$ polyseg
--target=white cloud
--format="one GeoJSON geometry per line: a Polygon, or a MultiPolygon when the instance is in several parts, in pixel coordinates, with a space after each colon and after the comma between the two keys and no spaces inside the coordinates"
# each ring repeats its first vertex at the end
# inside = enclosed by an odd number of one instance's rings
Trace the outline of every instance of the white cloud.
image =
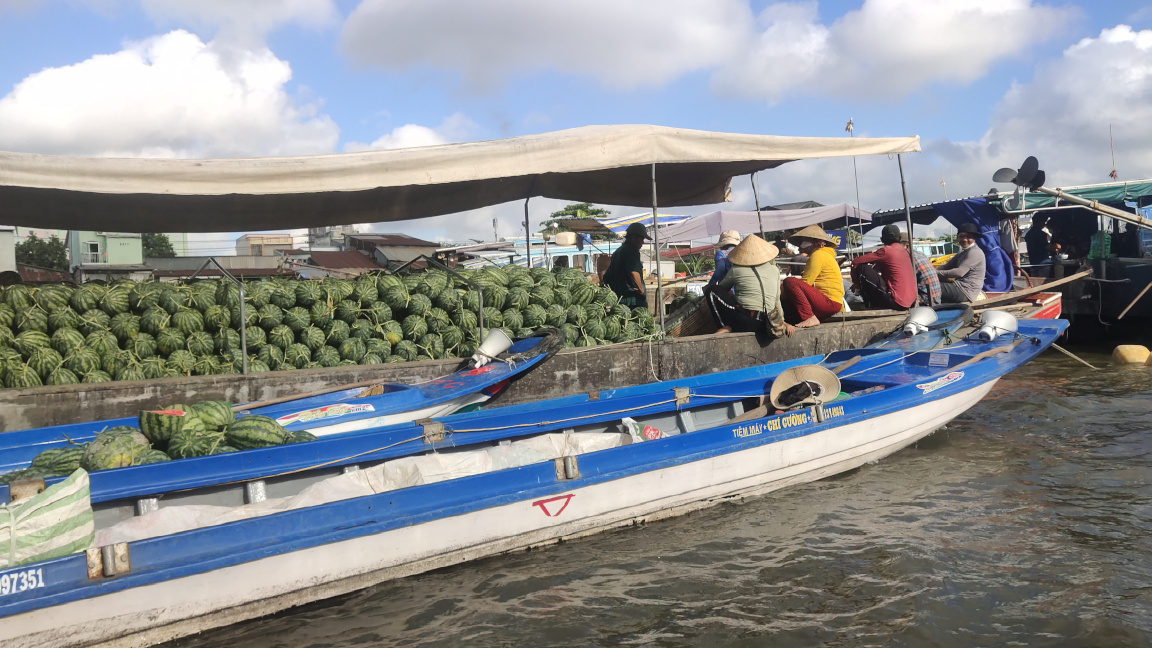
{"type": "Polygon", "coordinates": [[[345,25],[341,45],[351,58],[361,63],[399,70],[428,66],[461,71],[472,86],[498,85],[509,77],[549,69],[594,77],[614,88],[662,85],[692,70],[705,69],[738,54],[739,40],[733,40],[753,18],[745,0],[583,0],[579,2],[541,2],[533,0],[489,0],[485,2],[458,2],[454,0],[424,0],[417,2],[366,0],[350,14],[345,25]]]}
{"type": "Polygon", "coordinates": [[[467,140],[478,129],[478,125],[462,113],[455,113],[445,119],[440,126],[433,128],[415,124],[407,124],[396,128],[369,144],[357,142],[348,142],[344,148],[346,152],[393,149],[436,145],[467,140]]]}
{"type": "MultiPolygon", "coordinates": [[[[1066,49],[1061,58],[1038,69],[1031,83],[1014,85],[1002,99],[985,134],[975,142],[926,141],[922,167],[917,169],[917,185],[927,185],[943,171],[952,197],[981,194],[994,185],[990,176],[999,167],[1018,167],[1026,156],[1035,154],[1046,173],[1048,187],[1107,182],[1113,161],[1109,146],[1109,125],[1115,144],[1117,170],[1121,179],[1140,179],[1152,177],[1152,133],[1146,125],[1152,120],[1152,30],[1136,31],[1125,25],[1103,30],[1097,38],[1087,38],[1066,49]]],[[[999,190],[1011,189],[1000,184],[999,190]]]]}
{"type": "Polygon", "coordinates": [[[795,93],[872,98],[901,97],[924,85],[941,81],[964,85],[982,77],[996,62],[1021,55],[1034,45],[1051,37],[1076,14],[1074,10],[1045,7],[1026,0],[866,0],[860,9],[846,13],[829,26],[819,22],[815,2],[779,3],[767,6],[758,18],[762,30],[745,55],[716,71],[714,87],[724,94],[778,100],[795,93]]]}
{"type": "Polygon", "coordinates": [[[214,34],[214,40],[234,46],[250,48],[263,44],[264,36],[275,28],[293,23],[307,27],[323,27],[334,23],[338,15],[334,0],[140,0],[144,10],[154,21],[209,30],[214,34]]]}
{"type": "Polygon", "coordinates": [[[114,54],[98,55],[74,65],[45,69],[22,80],[0,103],[0,149],[62,154],[168,157],[229,157],[325,153],[334,151],[339,137],[337,125],[314,104],[296,105],[284,89],[291,77],[291,67],[266,49],[245,52],[233,51],[228,61],[194,35],[180,30],[128,45],[114,54]]]}
{"type": "Polygon", "coordinates": [[[579,3],[552,3],[529,0],[495,0],[483,3],[459,3],[448,0],[427,0],[418,3],[365,0],[346,21],[341,45],[354,61],[395,70],[417,69],[426,66],[460,72],[472,87],[494,87],[511,77],[548,69],[592,77],[609,87],[621,89],[663,85],[694,71],[711,71],[714,89],[721,94],[776,101],[797,93],[875,98],[901,96],[932,82],[967,84],[983,76],[995,62],[1020,56],[1037,43],[1050,38],[1077,13],[1074,9],[1057,9],[1022,0],[868,0],[829,25],[819,22],[816,2],[782,2],[770,4],[755,17],[747,0],[589,0],[579,3]]]}

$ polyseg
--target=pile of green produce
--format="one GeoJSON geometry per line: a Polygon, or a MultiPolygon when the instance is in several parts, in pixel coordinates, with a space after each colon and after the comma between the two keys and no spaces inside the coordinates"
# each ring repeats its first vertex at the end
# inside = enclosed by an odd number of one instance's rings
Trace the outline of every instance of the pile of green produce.
{"type": "Polygon", "coordinates": [[[138,417],[139,427],[117,426],[101,431],[91,442],[46,450],[35,457],[28,468],[0,475],[0,484],[25,479],[67,475],[80,468],[90,471],[102,470],[233,452],[242,450],[315,440],[315,436],[305,431],[290,432],[267,416],[251,415],[236,418],[230,403],[219,401],[204,401],[190,406],[178,404],[156,411],[141,411],[138,417]]]}
{"type": "MultiPolygon", "coordinates": [[[[435,269],[403,276],[374,273],[351,279],[296,280],[279,278],[245,283],[246,312],[241,322],[239,287],[227,280],[204,280],[184,285],[153,282],[130,282],[7,286],[0,295],[0,380],[9,388],[163,378],[173,376],[236,373],[242,371],[241,328],[246,332],[250,372],[472,356],[483,335],[478,326],[480,300],[477,292],[448,273],[435,269]]],[[[513,267],[458,271],[482,289],[484,327],[501,327],[511,337],[524,337],[545,326],[563,330],[567,346],[587,346],[632,340],[655,332],[656,326],[647,308],[629,309],[609,289],[589,283],[585,274],[572,268],[557,272],[513,267]]]]}

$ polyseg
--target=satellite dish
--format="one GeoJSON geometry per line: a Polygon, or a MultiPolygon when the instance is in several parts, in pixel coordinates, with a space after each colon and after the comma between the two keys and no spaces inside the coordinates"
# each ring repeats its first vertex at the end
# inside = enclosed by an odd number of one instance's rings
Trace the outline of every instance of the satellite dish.
{"type": "Polygon", "coordinates": [[[1038,171],[1038,160],[1033,156],[1028,156],[1018,171],[1013,182],[1019,186],[1029,186],[1036,175],[1038,171]]]}
{"type": "Polygon", "coordinates": [[[993,181],[999,183],[1007,183],[1012,182],[1016,179],[1017,172],[1015,169],[1007,168],[1001,168],[994,173],[993,177],[993,181]]]}
{"type": "Polygon", "coordinates": [[[1033,191],[1037,191],[1044,183],[1046,178],[1044,170],[1039,170],[1035,175],[1032,180],[1028,185],[1028,188],[1033,191]]]}

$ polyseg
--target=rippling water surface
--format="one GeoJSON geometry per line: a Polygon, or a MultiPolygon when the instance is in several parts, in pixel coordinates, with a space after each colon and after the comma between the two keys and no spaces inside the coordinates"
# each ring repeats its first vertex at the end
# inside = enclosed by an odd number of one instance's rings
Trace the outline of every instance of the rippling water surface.
{"type": "Polygon", "coordinates": [[[1116,370],[1104,356],[1085,356],[1104,370],[1094,372],[1051,351],[1001,381],[980,404],[929,438],[884,460],[830,479],[668,520],[530,552],[483,560],[385,584],[352,595],[175,642],[174,647],[527,646],[645,645],[668,646],[1006,646],[1152,646],[1152,369],[1116,370]]]}

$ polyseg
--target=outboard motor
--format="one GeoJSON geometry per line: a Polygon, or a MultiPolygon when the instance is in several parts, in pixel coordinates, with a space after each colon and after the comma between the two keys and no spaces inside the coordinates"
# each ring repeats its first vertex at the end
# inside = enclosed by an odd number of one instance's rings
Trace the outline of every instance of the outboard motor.
{"type": "Polygon", "coordinates": [[[1009,313],[1002,311],[985,311],[981,316],[981,327],[976,331],[975,336],[980,340],[984,342],[990,342],[996,339],[999,335],[1004,333],[1013,334],[1017,331],[1017,321],[1016,317],[1009,313]]]}

